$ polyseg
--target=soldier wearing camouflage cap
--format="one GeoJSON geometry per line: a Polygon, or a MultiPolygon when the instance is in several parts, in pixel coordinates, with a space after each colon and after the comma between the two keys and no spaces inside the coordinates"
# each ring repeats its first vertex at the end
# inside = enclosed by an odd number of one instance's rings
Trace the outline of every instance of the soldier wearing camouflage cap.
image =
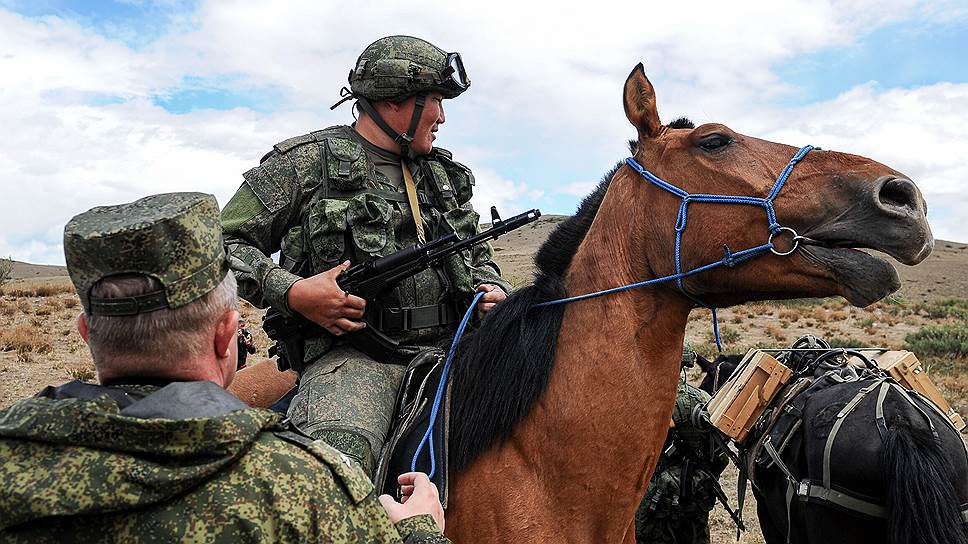
{"type": "Polygon", "coordinates": [[[398,389],[406,364],[420,348],[448,343],[459,319],[475,291],[487,291],[477,309],[486,313],[511,290],[492,260],[492,248],[483,244],[435,269],[423,271],[373,301],[342,292],[334,279],[351,264],[365,262],[455,231],[462,239],[479,232],[479,216],[469,204],[475,179],[468,168],[452,159],[451,153],[433,145],[438,127],[445,122],[443,100],[461,95],[470,85],[460,54],[447,52],[420,38],[393,35],[371,43],[353,64],[341,103],[353,99],[361,114],[353,126],[334,126],[280,142],[252,169],[244,174],[244,182],[221,215],[230,253],[248,264],[252,271],[237,273],[241,296],[259,307],[269,307],[286,315],[300,314],[324,327],[325,335],[302,338],[302,359],[285,363],[300,373],[299,390],[289,409],[290,419],[311,436],[327,440],[372,473],[388,433],[398,389]],[[405,348],[380,361],[351,344],[345,335],[362,329],[364,309],[371,324],[405,348]],[[269,256],[281,250],[278,265],[269,256]]]}
{"type": "Polygon", "coordinates": [[[68,269],[84,308],[77,325],[93,356],[99,385],[78,381],[51,387],[0,412],[0,542],[338,542],[446,542],[430,513],[443,521],[436,490],[424,475],[404,474],[404,483],[415,486],[406,505],[375,495],[369,479],[334,449],[299,433],[273,412],[249,408],[223,388],[235,377],[238,321],[236,283],[222,244],[218,206],[213,196],[196,193],[175,193],[147,197],[129,204],[98,207],[74,217],[65,227],[64,244],[68,269]]]}

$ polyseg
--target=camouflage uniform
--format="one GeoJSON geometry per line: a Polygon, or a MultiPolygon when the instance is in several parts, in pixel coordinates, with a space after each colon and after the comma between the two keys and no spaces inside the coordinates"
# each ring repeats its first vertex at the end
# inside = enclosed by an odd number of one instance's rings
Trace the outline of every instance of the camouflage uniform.
{"type": "Polygon", "coordinates": [[[0,542],[227,542],[447,542],[429,516],[410,517],[393,526],[377,500],[370,480],[335,449],[297,434],[281,422],[281,416],[266,410],[248,409],[241,401],[211,382],[177,382],[164,387],[140,385],[99,386],[73,382],[19,402],[0,413],[0,542]]]}
{"type": "MultiPolygon", "coordinates": [[[[244,183],[223,211],[224,236],[232,254],[251,266],[251,272],[237,273],[241,296],[259,307],[271,306],[289,316],[286,293],[295,281],[330,269],[347,260],[355,264],[390,254],[417,243],[417,232],[405,188],[400,163],[403,159],[412,173],[427,240],[455,232],[463,238],[479,232],[479,217],[469,204],[475,179],[468,168],[452,160],[450,152],[436,147],[425,156],[398,156],[374,146],[349,126],[335,126],[277,143],[258,165],[244,174],[244,183]],[[280,265],[268,256],[281,249],[280,265]]],[[[346,340],[326,333],[321,337],[305,339],[298,393],[290,407],[289,416],[296,425],[315,438],[323,438],[361,463],[366,471],[371,473],[386,437],[404,367],[417,350],[408,348],[392,360],[377,361],[348,344],[346,340]]],[[[431,346],[449,342],[458,319],[476,288],[483,284],[495,284],[509,292],[511,286],[501,278],[489,245],[480,245],[462,256],[454,256],[442,267],[421,272],[375,300],[367,300],[367,320],[389,336],[409,346],[431,346]],[[414,317],[409,326],[391,318],[405,313],[414,317]],[[419,324],[417,314],[432,317],[419,324]]],[[[406,74],[421,73],[407,57],[423,63],[443,61],[442,51],[416,38],[392,37],[376,41],[361,57],[350,79],[356,98],[380,100],[436,88],[418,79],[385,80],[402,65],[406,74]],[[372,72],[383,76],[361,77],[372,72]]]]}
{"type": "MultiPolygon", "coordinates": [[[[702,408],[710,397],[703,391],[684,382],[679,384],[673,416],[674,427],[671,429],[651,482],[635,516],[636,541],[640,543],[709,544],[708,516],[715,504],[719,476],[728,462],[727,457],[710,435],[711,431],[699,418],[702,408]]],[[[683,366],[691,366],[696,356],[688,344],[684,347],[683,366]]]]}
{"type": "MultiPolygon", "coordinates": [[[[428,515],[408,518],[392,526],[365,475],[334,448],[301,435],[272,412],[250,408],[213,382],[170,382],[132,377],[104,386],[73,382],[21,401],[0,412],[0,542],[447,542],[428,515]]],[[[151,196],[130,204],[95,208],[72,219],[65,229],[65,251],[69,271],[89,320],[134,315],[187,305],[219,286],[232,263],[222,248],[217,204],[211,195],[180,193],[151,196]],[[144,274],[160,280],[162,290],[121,298],[94,297],[90,290],[100,279],[119,274],[144,274]]]]}

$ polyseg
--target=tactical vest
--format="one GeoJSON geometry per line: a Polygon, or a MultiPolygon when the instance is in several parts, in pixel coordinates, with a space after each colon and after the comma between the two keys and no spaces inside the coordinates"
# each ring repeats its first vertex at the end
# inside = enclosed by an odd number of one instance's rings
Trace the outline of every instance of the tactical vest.
{"type": "MultiPolygon", "coordinates": [[[[406,190],[391,190],[381,179],[353,129],[348,126],[336,126],[279,142],[260,162],[260,166],[243,174],[262,202],[274,211],[290,204],[262,167],[270,158],[287,159],[296,172],[297,180],[312,193],[299,210],[298,222],[294,221],[281,242],[280,264],[292,273],[305,277],[327,270],[347,260],[355,264],[391,254],[416,242],[406,190]],[[400,239],[396,234],[412,230],[415,238],[400,239]]],[[[431,153],[408,162],[416,186],[427,239],[433,239],[457,231],[462,238],[477,231],[479,217],[474,211],[461,207],[471,199],[474,177],[467,167],[453,160],[449,151],[435,147],[431,153]]],[[[469,267],[460,256],[454,256],[441,267],[428,273],[436,274],[441,290],[438,304],[420,305],[402,299],[397,289],[374,302],[374,308],[368,310],[368,319],[385,333],[391,333],[447,325],[457,320],[460,309],[454,303],[475,290],[469,267]]]]}

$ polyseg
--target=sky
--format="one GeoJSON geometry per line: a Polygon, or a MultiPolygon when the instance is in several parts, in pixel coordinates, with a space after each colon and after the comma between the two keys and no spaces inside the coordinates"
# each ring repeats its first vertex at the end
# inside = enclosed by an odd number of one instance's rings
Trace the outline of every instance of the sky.
{"type": "Polygon", "coordinates": [[[212,192],[223,206],[240,185],[242,177],[278,141],[352,119],[348,103],[330,112],[361,49],[382,35],[405,34],[423,37],[448,51],[460,51],[473,84],[467,93],[445,103],[446,120],[435,142],[473,169],[477,180],[473,205],[483,211],[496,204],[505,217],[536,206],[546,213],[570,214],[610,167],[626,156],[626,141],[636,135],[622,110],[622,85],[631,68],[641,61],[656,90],[659,114],[666,122],[684,114],[698,123],[721,122],[742,133],[799,146],[806,144],[864,155],[896,168],[917,182],[929,205],[929,219],[936,238],[968,242],[968,112],[968,8],[963,1],[892,0],[720,2],[598,2],[564,10],[558,2],[303,1],[269,2],[143,0],[73,2],[52,0],[0,1],[0,256],[37,263],[63,264],[62,231],[67,219],[93,206],[127,202],[152,193],[175,191],[212,192]]]}

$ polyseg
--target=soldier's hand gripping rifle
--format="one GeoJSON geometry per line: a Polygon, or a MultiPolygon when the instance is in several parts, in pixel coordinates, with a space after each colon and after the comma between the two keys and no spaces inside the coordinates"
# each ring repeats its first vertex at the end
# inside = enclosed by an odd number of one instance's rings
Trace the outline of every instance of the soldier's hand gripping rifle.
{"type": "MultiPolygon", "coordinates": [[[[541,214],[537,208],[505,220],[501,219],[495,207],[491,207],[492,228],[462,240],[455,232],[374,260],[357,264],[347,269],[336,278],[337,285],[346,292],[370,301],[382,293],[395,287],[403,280],[432,267],[451,256],[476,245],[488,242],[537,220],[541,214]]],[[[269,356],[278,356],[277,364],[281,370],[293,369],[301,372],[304,356],[302,340],[321,336],[327,332],[321,326],[300,315],[286,316],[271,308],[263,319],[263,327],[269,338],[277,342],[269,350],[269,356]]],[[[349,342],[359,349],[379,360],[397,352],[400,344],[367,322],[367,328],[345,335],[349,342]]],[[[368,321],[365,313],[362,321],[368,321]]]]}

